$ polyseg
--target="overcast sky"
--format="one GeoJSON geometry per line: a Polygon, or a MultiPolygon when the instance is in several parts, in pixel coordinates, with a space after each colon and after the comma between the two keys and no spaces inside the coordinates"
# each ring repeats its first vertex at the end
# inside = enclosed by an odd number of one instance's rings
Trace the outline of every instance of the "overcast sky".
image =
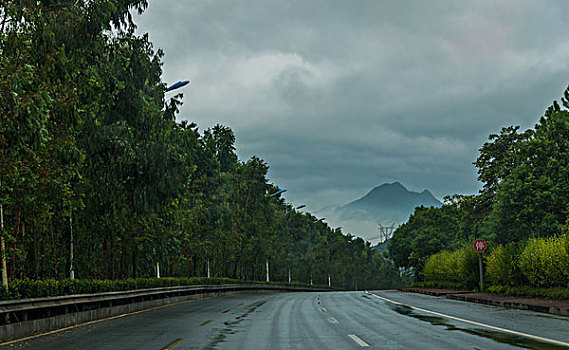
{"type": "Polygon", "coordinates": [[[168,84],[188,78],[192,83],[183,89],[185,97],[179,118],[196,122],[202,131],[218,123],[231,127],[236,134],[238,154],[243,161],[256,154],[270,165],[270,180],[288,191],[285,196],[293,205],[304,204],[314,211],[328,205],[346,204],[385,182],[399,181],[412,190],[429,189],[439,199],[448,194],[477,192],[480,186],[472,163],[488,135],[510,125],[533,126],[553,99],[558,99],[569,82],[569,1],[455,1],[344,1],[277,1],[151,0],[146,13],[134,16],[140,32],[148,32],[155,47],[164,49],[164,79],[168,84]]]}

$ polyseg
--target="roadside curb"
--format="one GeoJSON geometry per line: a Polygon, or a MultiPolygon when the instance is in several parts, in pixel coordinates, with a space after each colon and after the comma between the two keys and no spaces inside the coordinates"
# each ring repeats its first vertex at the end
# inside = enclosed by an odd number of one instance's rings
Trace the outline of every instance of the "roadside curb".
{"type": "Polygon", "coordinates": [[[407,288],[400,288],[397,290],[404,292],[418,293],[423,294],[461,301],[477,303],[486,305],[502,307],[512,309],[526,310],[563,316],[569,316],[569,306],[553,305],[557,303],[553,300],[541,299],[536,299],[535,303],[522,302],[517,297],[509,297],[498,295],[490,295],[482,293],[475,293],[468,291],[433,289],[428,289],[409,287],[407,288]]]}
{"type": "Polygon", "coordinates": [[[428,289],[412,287],[407,287],[405,288],[398,288],[399,291],[417,293],[435,296],[440,297],[445,297],[448,295],[450,295],[471,293],[473,292],[457,290],[434,289],[428,289]]]}

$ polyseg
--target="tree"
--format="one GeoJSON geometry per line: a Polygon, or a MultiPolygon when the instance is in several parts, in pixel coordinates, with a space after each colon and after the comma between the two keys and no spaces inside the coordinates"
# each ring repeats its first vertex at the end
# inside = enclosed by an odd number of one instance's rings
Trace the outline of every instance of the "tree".
{"type": "Polygon", "coordinates": [[[565,136],[569,133],[569,112],[565,110],[559,110],[558,106],[549,109],[536,125],[533,137],[524,144],[523,157],[519,164],[513,166],[509,174],[505,177],[496,194],[492,217],[492,226],[496,233],[497,242],[504,243],[523,239],[534,236],[549,236],[560,233],[568,217],[569,199],[569,142],[565,136]]]}
{"type": "Polygon", "coordinates": [[[397,228],[389,242],[388,249],[394,261],[396,266],[415,267],[420,271],[427,257],[444,249],[453,249],[459,246],[464,240],[460,235],[460,212],[457,206],[447,204],[439,208],[431,207],[417,207],[407,222],[397,228]]]}

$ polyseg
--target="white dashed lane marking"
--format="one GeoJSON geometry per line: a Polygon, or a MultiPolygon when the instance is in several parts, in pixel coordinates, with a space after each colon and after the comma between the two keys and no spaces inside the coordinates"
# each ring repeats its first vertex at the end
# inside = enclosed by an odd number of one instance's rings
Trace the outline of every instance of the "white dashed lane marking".
{"type": "Polygon", "coordinates": [[[369,345],[360,338],[354,334],[347,335],[355,342],[362,347],[369,347],[369,345]]]}

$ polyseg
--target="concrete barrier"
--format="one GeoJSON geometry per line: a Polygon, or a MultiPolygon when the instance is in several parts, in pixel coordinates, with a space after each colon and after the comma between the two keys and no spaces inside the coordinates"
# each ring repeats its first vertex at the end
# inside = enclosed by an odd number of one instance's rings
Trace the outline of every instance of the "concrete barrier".
{"type": "Polygon", "coordinates": [[[157,288],[140,290],[64,296],[4,301],[0,302],[0,342],[17,339],[32,335],[64,328],[88,322],[168,304],[210,297],[247,293],[310,291],[329,291],[324,289],[288,286],[283,285],[243,284],[229,284],[227,285],[206,285],[157,288]]]}

